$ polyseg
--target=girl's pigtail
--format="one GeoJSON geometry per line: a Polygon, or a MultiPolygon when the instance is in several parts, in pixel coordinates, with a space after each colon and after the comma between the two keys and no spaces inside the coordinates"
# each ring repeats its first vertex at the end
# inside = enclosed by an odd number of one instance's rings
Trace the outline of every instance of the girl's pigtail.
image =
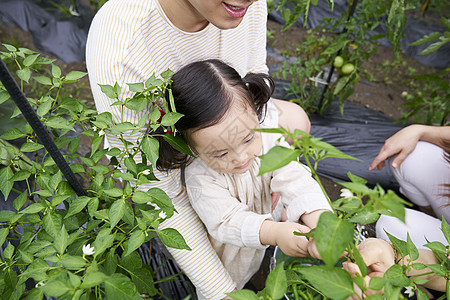
{"type": "Polygon", "coordinates": [[[158,139],[159,145],[159,157],[156,163],[156,168],[161,171],[167,171],[173,169],[178,169],[186,166],[191,161],[191,156],[181,152],[172,147],[161,135],[168,134],[175,134],[183,138],[180,132],[172,133],[164,133],[161,126],[155,133],[154,138],[158,139]]]}
{"type": "Polygon", "coordinates": [[[269,75],[262,73],[248,73],[243,79],[244,82],[253,98],[253,101],[259,118],[261,119],[265,112],[266,104],[272,95],[275,88],[275,84],[273,80],[269,75]]]}

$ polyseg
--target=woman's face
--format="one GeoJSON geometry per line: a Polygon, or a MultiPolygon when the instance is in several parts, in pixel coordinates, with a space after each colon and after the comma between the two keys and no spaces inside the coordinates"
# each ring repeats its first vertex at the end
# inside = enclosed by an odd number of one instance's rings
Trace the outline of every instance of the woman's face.
{"type": "Polygon", "coordinates": [[[185,4],[181,4],[189,11],[185,12],[184,16],[194,16],[197,22],[210,23],[221,29],[231,29],[236,27],[239,25],[246,13],[248,8],[257,0],[183,0],[179,0],[185,4]]]}
{"type": "Polygon", "coordinates": [[[242,104],[232,105],[230,110],[219,123],[206,128],[194,131],[190,135],[190,139],[197,154],[210,168],[220,173],[232,173],[239,174],[248,171],[251,167],[256,156],[261,154],[262,146],[261,133],[251,130],[259,127],[258,118],[255,112],[249,107],[243,108],[242,104]]]}

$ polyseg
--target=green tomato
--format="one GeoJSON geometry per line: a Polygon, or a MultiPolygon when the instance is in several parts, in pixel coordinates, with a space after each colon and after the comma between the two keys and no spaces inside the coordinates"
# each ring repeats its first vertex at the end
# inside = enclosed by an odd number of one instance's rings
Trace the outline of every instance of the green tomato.
{"type": "Polygon", "coordinates": [[[350,74],[355,70],[355,66],[354,65],[350,63],[347,63],[343,65],[341,70],[343,74],[347,74],[346,75],[350,74]]]}
{"type": "Polygon", "coordinates": [[[340,56],[336,56],[333,63],[334,67],[338,68],[342,67],[343,63],[344,63],[344,59],[340,56]]]}

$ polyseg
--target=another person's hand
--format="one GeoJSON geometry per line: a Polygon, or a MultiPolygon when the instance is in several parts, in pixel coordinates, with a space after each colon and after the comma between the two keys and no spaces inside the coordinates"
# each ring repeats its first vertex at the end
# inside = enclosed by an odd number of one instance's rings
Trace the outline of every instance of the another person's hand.
{"type": "MultiPolygon", "coordinates": [[[[376,238],[369,238],[361,243],[358,247],[358,249],[362,257],[368,268],[368,273],[364,278],[366,288],[369,286],[369,282],[372,277],[383,277],[385,272],[395,263],[395,254],[391,244],[384,240],[376,238]]],[[[343,268],[350,273],[351,277],[355,277],[357,273],[361,275],[360,269],[357,264],[348,261],[343,263],[343,268]]],[[[354,290],[359,295],[354,295],[349,298],[353,300],[360,299],[364,293],[366,296],[377,293],[384,293],[381,291],[367,290],[363,292],[355,283],[354,286],[354,290]]]]}
{"type": "Polygon", "coordinates": [[[368,170],[372,170],[376,168],[380,171],[385,165],[385,160],[397,154],[397,157],[393,160],[392,165],[394,168],[398,167],[415,148],[421,136],[420,125],[412,125],[402,129],[386,140],[383,146],[371,164],[368,170]]]}

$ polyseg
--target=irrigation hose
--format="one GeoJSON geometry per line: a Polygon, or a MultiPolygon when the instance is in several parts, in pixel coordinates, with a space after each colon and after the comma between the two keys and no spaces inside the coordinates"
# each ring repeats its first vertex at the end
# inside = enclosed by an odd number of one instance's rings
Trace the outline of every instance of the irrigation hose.
{"type": "Polygon", "coordinates": [[[87,193],[77,179],[54,142],[52,138],[46,129],[22,92],[3,61],[0,59],[1,62],[0,67],[0,80],[3,84],[5,88],[32,128],[35,132],[39,139],[53,159],[67,180],[78,196],[87,196],[87,193]]]}

